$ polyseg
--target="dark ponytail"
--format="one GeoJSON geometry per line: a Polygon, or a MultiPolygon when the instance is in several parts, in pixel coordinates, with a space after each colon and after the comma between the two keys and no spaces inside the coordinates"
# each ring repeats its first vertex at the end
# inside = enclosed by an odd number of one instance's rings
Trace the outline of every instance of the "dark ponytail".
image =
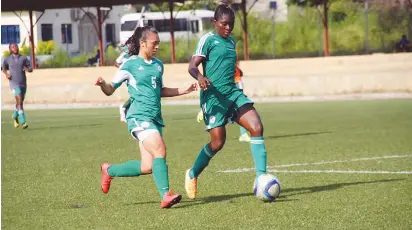
{"type": "Polygon", "coordinates": [[[144,40],[143,41],[147,39],[147,35],[149,32],[156,33],[157,35],[158,31],[154,27],[150,26],[146,26],[142,27],[137,27],[133,34],[125,43],[125,44],[128,48],[128,54],[131,55],[138,55],[140,50],[140,40],[144,40]]]}

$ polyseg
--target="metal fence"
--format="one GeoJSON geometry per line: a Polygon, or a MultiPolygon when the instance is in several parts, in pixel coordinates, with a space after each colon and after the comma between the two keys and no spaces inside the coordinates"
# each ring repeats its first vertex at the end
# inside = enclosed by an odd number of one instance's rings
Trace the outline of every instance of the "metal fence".
{"type": "MultiPolygon", "coordinates": [[[[359,4],[341,4],[339,5],[331,5],[328,12],[328,34],[330,55],[340,55],[363,54],[375,52],[395,52],[400,51],[397,47],[397,43],[402,39],[402,35],[406,35],[408,38],[412,38],[412,9],[404,8],[380,8],[359,4]]],[[[249,53],[251,59],[270,58],[302,57],[307,56],[323,56],[325,52],[325,44],[323,17],[324,14],[323,9],[314,7],[308,8],[289,7],[288,12],[287,21],[281,22],[276,21],[276,13],[273,20],[262,18],[257,18],[253,16],[249,16],[249,53]]],[[[235,31],[235,35],[240,41],[237,48],[243,49],[241,31],[235,31]]]]}

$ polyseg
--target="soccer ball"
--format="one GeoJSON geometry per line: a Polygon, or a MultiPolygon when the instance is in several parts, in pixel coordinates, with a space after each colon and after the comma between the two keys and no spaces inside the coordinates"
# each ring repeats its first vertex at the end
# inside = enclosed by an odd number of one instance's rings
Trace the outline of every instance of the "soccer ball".
{"type": "Polygon", "coordinates": [[[256,179],[255,179],[253,192],[256,197],[260,200],[267,202],[268,201],[274,201],[279,195],[281,191],[281,187],[279,179],[275,176],[271,174],[262,174],[256,179]]]}

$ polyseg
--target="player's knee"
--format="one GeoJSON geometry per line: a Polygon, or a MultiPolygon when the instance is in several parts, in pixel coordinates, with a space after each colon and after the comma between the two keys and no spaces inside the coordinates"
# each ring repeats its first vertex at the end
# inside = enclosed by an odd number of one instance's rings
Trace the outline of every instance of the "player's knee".
{"type": "Polygon", "coordinates": [[[248,130],[251,134],[253,136],[262,136],[263,134],[263,123],[262,125],[261,121],[257,120],[257,121],[251,123],[250,126],[249,130],[248,130]]]}
{"type": "Polygon", "coordinates": [[[155,148],[152,154],[154,158],[165,158],[166,156],[166,148],[164,144],[160,144],[156,149],[155,148]]]}
{"type": "Polygon", "coordinates": [[[152,172],[152,165],[150,164],[142,164],[141,166],[141,170],[142,174],[151,174],[152,172]]]}
{"type": "Polygon", "coordinates": [[[225,140],[223,139],[215,139],[217,140],[212,140],[210,143],[210,147],[211,151],[215,153],[221,150],[223,147],[225,143],[225,140]]]}

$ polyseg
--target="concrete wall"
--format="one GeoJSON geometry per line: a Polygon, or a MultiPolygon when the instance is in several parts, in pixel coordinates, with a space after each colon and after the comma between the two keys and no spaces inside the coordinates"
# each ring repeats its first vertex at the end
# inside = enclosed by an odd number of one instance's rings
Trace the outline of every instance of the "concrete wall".
{"type": "MultiPolygon", "coordinates": [[[[412,54],[376,54],[367,56],[351,56],[320,58],[312,58],[254,61],[244,61],[239,64],[245,74],[244,80],[246,94],[254,98],[276,96],[312,96],[357,93],[412,92],[412,54]]],[[[28,75],[28,87],[26,103],[110,103],[125,100],[128,96],[126,87],[122,87],[111,97],[104,96],[98,87],[94,86],[95,79],[100,76],[109,81],[111,80],[116,71],[116,67],[91,67],[89,68],[50,69],[39,69],[28,75]]],[[[177,87],[187,85],[193,81],[187,72],[187,64],[175,64],[173,65],[165,65],[165,73],[164,77],[165,85],[171,87],[177,87]]],[[[9,89],[7,80],[2,76],[2,103],[10,104],[14,103],[14,99],[9,89]]],[[[184,96],[180,99],[198,97],[198,93],[184,96]]]]}

